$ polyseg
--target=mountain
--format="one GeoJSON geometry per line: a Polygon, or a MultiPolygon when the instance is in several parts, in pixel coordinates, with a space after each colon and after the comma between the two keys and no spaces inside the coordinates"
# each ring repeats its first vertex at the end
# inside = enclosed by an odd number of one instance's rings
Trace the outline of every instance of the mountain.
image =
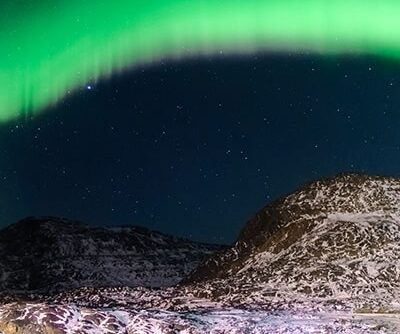
{"type": "Polygon", "coordinates": [[[245,225],[236,243],[229,249],[216,254],[196,269],[183,283],[195,290],[197,295],[207,295],[217,300],[244,302],[248,303],[288,298],[297,300],[315,298],[330,300],[355,300],[355,298],[394,302],[400,291],[400,179],[388,177],[378,177],[356,174],[342,174],[335,177],[311,183],[288,196],[278,200],[262,209],[245,225]]]}
{"type": "Polygon", "coordinates": [[[52,217],[42,217],[40,218],[27,218],[0,231],[0,291],[46,292],[73,289],[83,287],[104,287],[127,286],[162,287],[176,284],[200,263],[206,257],[222,247],[213,245],[198,243],[170,236],[140,227],[92,227],[78,222],[52,217]]]}
{"type": "Polygon", "coordinates": [[[83,268],[85,280],[80,277],[77,286],[88,286],[51,295],[31,295],[18,300],[11,296],[0,301],[0,333],[10,334],[25,333],[51,334],[58,333],[184,334],[223,333],[247,334],[294,333],[347,333],[351,334],[400,333],[400,194],[400,179],[356,174],[342,174],[335,177],[313,182],[263,208],[245,225],[234,245],[228,248],[192,243],[145,230],[129,229],[88,228],[77,223],[44,219],[23,221],[0,232],[0,264],[15,268],[13,272],[3,276],[8,282],[20,272],[47,273],[54,285],[73,286],[75,282],[57,273],[68,273],[72,262],[73,273],[83,268]],[[182,277],[186,272],[171,259],[171,254],[179,254],[187,259],[197,254],[195,262],[200,264],[176,285],[154,289],[161,280],[154,277],[162,274],[161,268],[173,268],[172,273],[179,272],[172,278],[182,277]],[[92,285],[80,283],[90,281],[89,272],[98,272],[96,268],[109,268],[109,263],[117,263],[116,268],[124,268],[128,262],[136,273],[128,278],[129,270],[101,270],[108,273],[109,287],[99,287],[96,274],[92,285]],[[137,280],[138,258],[151,263],[137,280]],[[10,255],[18,252],[20,259],[28,259],[18,264],[12,263],[10,255]],[[126,239],[134,243],[134,256],[130,257],[126,239]],[[35,259],[45,259],[38,262],[48,265],[24,271],[34,265],[35,259]],[[53,272],[49,264],[67,263],[53,272]],[[78,254],[75,263],[69,254],[78,254]],[[2,254],[8,254],[8,261],[4,260],[2,254]],[[160,251],[154,256],[156,244],[160,251]],[[97,261],[92,260],[98,249],[97,261]],[[110,285],[117,278],[119,284],[110,285]],[[131,259],[125,262],[125,255],[131,259]],[[151,287],[137,287],[141,284],[151,287]],[[129,282],[131,287],[122,285],[129,282]]]}

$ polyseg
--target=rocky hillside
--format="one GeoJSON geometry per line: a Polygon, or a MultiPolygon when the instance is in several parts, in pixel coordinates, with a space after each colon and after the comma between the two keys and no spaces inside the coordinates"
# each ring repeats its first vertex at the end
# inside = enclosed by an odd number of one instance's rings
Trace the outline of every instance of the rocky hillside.
{"type": "Polygon", "coordinates": [[[0,260],[4,286],[12,284],[21,288],[40,289],[46,280],[55,286],[89,286],[84,288],[65,291],[52,296],[30,295],[28,300],[17,300],[12,296],[3,300],[0,310],[0,333],[10,334],[25,333],[83,333],[159,334],[184,333],[202,334],[207,333],[265,334],[274,333],[346,333],[351,334],[400,333],[400,183],[400,179],[352,174],[344,174],[333,178],[311,183],[294,193],[263,208],[245,226],[235,244],[227,249],[194,243],[135,228],[110,229],[85,227],[81,224],[51,219],[31,219],[12,226],[0,233],[0,260]],[[114,285],[140,285],[157,286],[176,283],[187,271],[187,264],[194,265],[210,253],[214,254],[201,264],[180,284],[160,289],[140,287],[98,287],[100,282],[119,283],[114,285]]]}
{"type": "Polygon", "coordinates": [[[202,260],[221,247],[212,245],[198,243],[166,235],[139,227],[93,227],[77,222],[51,217],[27,218],[0,231],[0,291],[46,292],[84,287],[142,286],[157,287],[174,285],[198,265],[202,260]]]}
{"type": "Polygon", "coordinates": [[[194,285],[197,294],[208,295],[218,299],[252,302],[282,297],[293,299],[309,296],[336,300],[369,297],[381,300],[387,298],[391,300],[400,293],[400,180],[395,178],[375,177],[355,174],[344,174],[336,177],[312,183],[294,193],[267,206],[260,211],[247,223],[234,246],[228,250],[214,256],[196,269],[185,282],[190,286],[194,285]]]}

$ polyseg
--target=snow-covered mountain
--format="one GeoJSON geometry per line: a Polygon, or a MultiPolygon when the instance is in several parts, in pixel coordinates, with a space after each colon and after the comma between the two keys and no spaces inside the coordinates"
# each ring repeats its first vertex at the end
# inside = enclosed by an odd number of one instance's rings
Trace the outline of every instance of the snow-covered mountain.
{"type": "MultiPolygon", "coordinates": [[[[145,279],[128,287],[88,287],[66,291],[50,296],[31,295],[26,300],[6,299],[9,303],[0,306],[0,330],[6,334],[25,333],[97,333],[146,334],[150,333],[171,334],[214,334],[327,333],[400,333],[400,179],[352,174],[343,174],[336,177],[311,183],[292,194],[268,205],[258,212],[244,227],[236,243],[229,248],[195,244],[170,237],[161,237],[176,241],[165,244],[148,232],[131,231],[149,236],[149,245],[160,244],[172,255],[175,248],[192,250],[183,254],[200,254],[196,261],[205,254],[212,254],[177,285],[156,289],[149,287],[138,287],[145,279]]],[[[83,233],[88,259],[91,253],[92,238],[104,248],[103,233],[123,233],[106,229],[95,232],[91,228],[89,232],[74,232],[72,239],[83,233]]],[[[71,246],[71,242],[59,241],[69,239],[64,236],[42,242],[47,248],[54,243],[71,246]]],[[[153,258],[148,249],[154,250],[153,246],[146,246],[142,257],[147,261],[153,258]]],[[[22,230],[16,225],[7,232],[8,238],[17,236],[11,229],[22,230]]],[[[87,227],[69,227],[67,222],[65,229],[76,231],[87,227]]],[[[111,242],[114,253],[120,255],[118,246],[111,242]]],[[[2,247],[0,254],[13,254],[2,247]]],[[[97,264],[89,261],[93,271],[97,264]]],[[[155,270],[158,276],[162,270],[155,270]]],[[[2,245],[5,236],[0,238],[2,245]]]]}
{"type": "Polygon", "coordinates": [[[213,245],[198,243],[166,235],[139,227],[91,227],[78,222],[51,217],[25,219],[0,231],[0,290],[5,291],[45,292],[86,287],[142,286],[149,287],[171,286],[177,283],[199,264],[202,260],[221,247],[213,245]]]}
{"type": "Polygon", "coordinates": [[[234,246],[226,251],[212,257],[191,274],[186,283],[197,284],[198,294],[204,295],[204,290],[217,300],[245,301],[249,303],[282,298],[352,299],[356,298],[395,300],[395,296],[400,296],[400,180],[394,178],[376,177],[354,174],[343,174],[336,177],[312,183],[296,192],[267,206],[260,211],[247,223],[234,246]]]}

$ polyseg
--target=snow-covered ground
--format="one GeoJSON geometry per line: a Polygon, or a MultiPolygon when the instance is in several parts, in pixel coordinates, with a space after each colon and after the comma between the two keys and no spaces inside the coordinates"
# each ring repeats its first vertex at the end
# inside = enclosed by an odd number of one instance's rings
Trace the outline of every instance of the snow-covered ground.
{"type": "Polygon", "coordinates": [[[248,334],[299,333],[347,333],[351,334],[380,333],[400,333],[400,316],[393,314],[355,314],[348,312],[309,312],[305,310],[301,312],[270,312],[258,310],[244,310],[232,308],[224,309],[209,309],[181,312],[172,312],[157,310],[150,310],[136,311],[120,309],[97,309],[80,308],[76,306],[36,304],[21,305],[18,311],[15,305],[8,305],[1,308],[0,313],[0,329],[5,334],[14,333],[6,328],[5,318],[10,323],[20,324],[29,323],[31,330],[40,333],[54,333],[77,334],[204,334],[248,334]]]}

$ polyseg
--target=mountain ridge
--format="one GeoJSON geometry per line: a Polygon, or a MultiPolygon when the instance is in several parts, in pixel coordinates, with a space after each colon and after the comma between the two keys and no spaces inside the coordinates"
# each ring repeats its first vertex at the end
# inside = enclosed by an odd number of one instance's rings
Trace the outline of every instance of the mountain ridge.
{"type": "MultiPolygon", "coordinates": [[[[205,284],[213,290],[213,286],[220,286],[214,289],[218,295],[223,295],[225,290],[221,286],[235,286],[235,281],[245,281],[247,285],[253,284],[259,274],[260,283],[268,282],[274,274],[270,273],[268,277],[263,279],[263,271],[269,271],[265,268],[259,269],[258,273],[247,273],[248,276],[256,275],[255,279],[243,277],[243,267],[254,269],[268,266],[253,259],[259,254],[270,254],[263,259],[268,264],[272,257],[288,250],[310,234],[318,230],[318,226],[326,228],[326,235],[315,236],[316,240],[329,237],[334,233],[328,229],[327,221],[338,225],[338,229],[344,227],[350,229],[350,225],[339,224],[345,220],[350,220],[353,224],[352,234],[364,233],[362,229],[363,219],[370,223],[374,219],[386,225],[387,229],[398,228],[400,220],[400,179],[392,177],[375,176],[353,173],[343,173],[336,176],[308,183],[290,195],[281,198],[269,204],[260,210],[243,228],[235,244],[227,250],[216,253],[194,270],[182,283],[184,285],[205,284]]],[[[383,234],[376,225],[371,225],[371,233],[383,234]]],[[[392,233],[389,238],[394,245],[397,239],[396,235],[392,233]]],[[[340,234],[335,237],[340,239],[340,234]]],[[[400,271],[400,267],[395,270],[400,271]]]]}
{"type": "Polygon", "coordinates": [[[79,222],[56,217],[46,216],[42,217],[28,217],[0,231],[0,291],[39,291],[80,288],[80,287],[135,286],[159,287],[176,284],[203,259],[221,246],[195,242],[182,238],[171,236],[142,227],[133,226],[115,227],[96,227],[79,222]]]}

